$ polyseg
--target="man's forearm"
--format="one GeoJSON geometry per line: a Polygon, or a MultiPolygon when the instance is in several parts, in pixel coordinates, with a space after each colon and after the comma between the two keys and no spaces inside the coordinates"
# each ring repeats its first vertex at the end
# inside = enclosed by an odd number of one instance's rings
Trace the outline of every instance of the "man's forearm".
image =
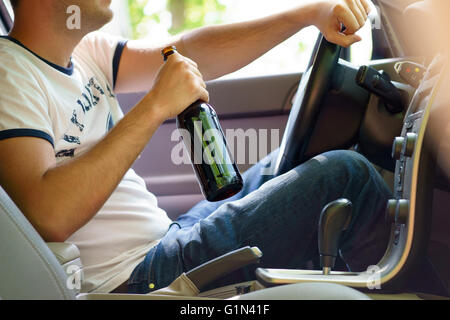
{"type": "Polygon", "coordinates": [[[302,5],[286,11],[263,18],[245,22],[223,25],[209,26],[180,35],[160,45],[151,45],[145,40],[135,40],[129,41],[122,55],[116,86],[116,90],[123,92],[149,91],[152,87],[158,70],[162,65],[161,48],[168,45],[176,45],[180,53],[196,62],[205,80],[212,80],[224,75],[235,71],[247,65],[303,28],[312,25],[316,26],[328,41],[347,47],[361,39],[356,33],[365,23],[370,7],[366,0],[305,0],[302,5]],[[340,32],[344,24],[346,28],[345,33],[340,32]]]}
{"type": "Polygon", "coordinates": [[[105,138],[87,152],[72,160],[52,168],[45,173],[40,182],[39,205],[41,214],[36,216],[45,221],[34,221],[39,226],[43,226],[42,235],[57,241],[63,241],[89,221],[100,209],[114,191],[126,172],[132,165],[161,123],[159,119],[148,111],[148,102],[142,102],[135,107],[126,117],[116,125],[105,138]]]}
{"type": "Polygon", "coordinates": [[[197,62],[200,70],[206,80],[211,80],[235,71],[245,66],[302,29],[312,24],[320,3],[305,4],[293,10],[283,12],[263,18],[245,22],[224,25],[210,26],[189,32],[183,35],[174,43],[182,54],[197,62]]]}

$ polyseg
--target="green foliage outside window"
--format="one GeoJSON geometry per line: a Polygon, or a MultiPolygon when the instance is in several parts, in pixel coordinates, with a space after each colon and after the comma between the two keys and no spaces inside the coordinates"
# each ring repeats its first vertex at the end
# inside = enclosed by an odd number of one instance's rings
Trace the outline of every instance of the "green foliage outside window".
{"type": "MultiPolygon", "coordinates": [[[[221,4],[219,0],[167,0],[166,5],[167,9],[172,15],[172,28],[168,31],[172,34],[176,34],[182,31],[197,28],[209,24],[214,24],[223,22],[223,14],[226,10],[226,6],[221,4]]],[[[128,0],[132,33],[134,39],[145,37],[146,33],[146,29],[141,26],[152,20],[159,23],[161,20],[161,16],[164,12],[157,12],[151,15],[145,15],[145,8],[153,0],[128,0]]]]}

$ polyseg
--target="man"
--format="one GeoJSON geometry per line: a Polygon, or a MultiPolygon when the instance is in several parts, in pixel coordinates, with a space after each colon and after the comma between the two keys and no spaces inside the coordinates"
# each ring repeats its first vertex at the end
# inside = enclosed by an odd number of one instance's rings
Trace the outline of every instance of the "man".
{"type": "MultiPolygon", "coordinates": [[[[383,211],[389,192],[379,175],[361,155],[349,152],[332,152],[318,157],[280,177],[263,177],[259,171],[270,162],[272,155],[244,174],[245,189],[229,201],[216,204],[202,203],[173,223],[157,205],[155,196],[148,192],[143,181],[130,168],[161,123],[177,115],[197,99],[209,100],[205,82],[241,68],[304,27],[315,24],[330,41],[347,46],[361,39],[354,34],[365,22],[370,8],[365,0],[311,1],[285,12],[249,22],[202,28],[178,37],[158,47],[141,41],[124,41],[93,32],[111,20],[110,0],[14,0],[15,24],[9,36],[0,40],[0,183],[46,241],[73,241],[80,249],[86,277],[82,290],[86,292],[106,292],[126,290],[130,292],[143,293],[166,286],[181,273],[218,256],[246,245],[258,246],[264,252],[263,265],[274,267],[295,267],[316,254],[315,232],[319,213],[325,204],[344,196],[354,202],[355,212],[350,228],[344,237],[342,255],[350,269],[362,269],[376,262],[384,252],[387,235],[384,228],[383,211]],[[114,93],[146,90],[148,94],[126,116],[122,114],[114,93]],[[81,30],[66,29],[67,7],[79,5],[82,15],[81,30]],[[164,64],[160,52],[166,45],[176,45],[179,51],[164,64]],[[341,23],[346,26],[346,34],[340,32],[341,23]]],[[[242,281],[252,276],[250,268],[229,278],[228,282],[242,281]]]]}

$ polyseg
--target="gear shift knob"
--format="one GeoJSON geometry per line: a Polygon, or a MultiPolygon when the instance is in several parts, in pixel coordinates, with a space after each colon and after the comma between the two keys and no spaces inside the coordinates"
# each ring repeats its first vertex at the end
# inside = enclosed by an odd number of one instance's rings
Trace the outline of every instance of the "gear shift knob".
{"type": "Polygon", "coordinates": [[[336,258],[338,254],[339,247],[339,243],[342,232],[348,228],[352,217],[352,203],[346,199],[339,199],[328,204],[323,210],[320,217],[318,235],[318,242],[321,266],[325,275],[328,275],[334,266],[336,258]]]}

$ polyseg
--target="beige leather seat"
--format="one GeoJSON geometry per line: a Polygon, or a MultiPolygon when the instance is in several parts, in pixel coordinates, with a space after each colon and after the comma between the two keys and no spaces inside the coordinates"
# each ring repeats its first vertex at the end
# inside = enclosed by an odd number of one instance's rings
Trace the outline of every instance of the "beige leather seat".
{"type": "MultiPolygon", "coordinates": [[[[70,289],[66,282],[68,277],[61,264],[50,249],[2,188],[0,188],[0,281],[0,298],[5,299],[74,299],[79,292],[76,288],[70,289]]],[[[75,249],[64,249],[59,255],[63,264],[67,266],[70,260],[79,260],[79,254],[75,258],[75,249]],[[70,251],[70,255],[62,253],[70,251]]]]}

